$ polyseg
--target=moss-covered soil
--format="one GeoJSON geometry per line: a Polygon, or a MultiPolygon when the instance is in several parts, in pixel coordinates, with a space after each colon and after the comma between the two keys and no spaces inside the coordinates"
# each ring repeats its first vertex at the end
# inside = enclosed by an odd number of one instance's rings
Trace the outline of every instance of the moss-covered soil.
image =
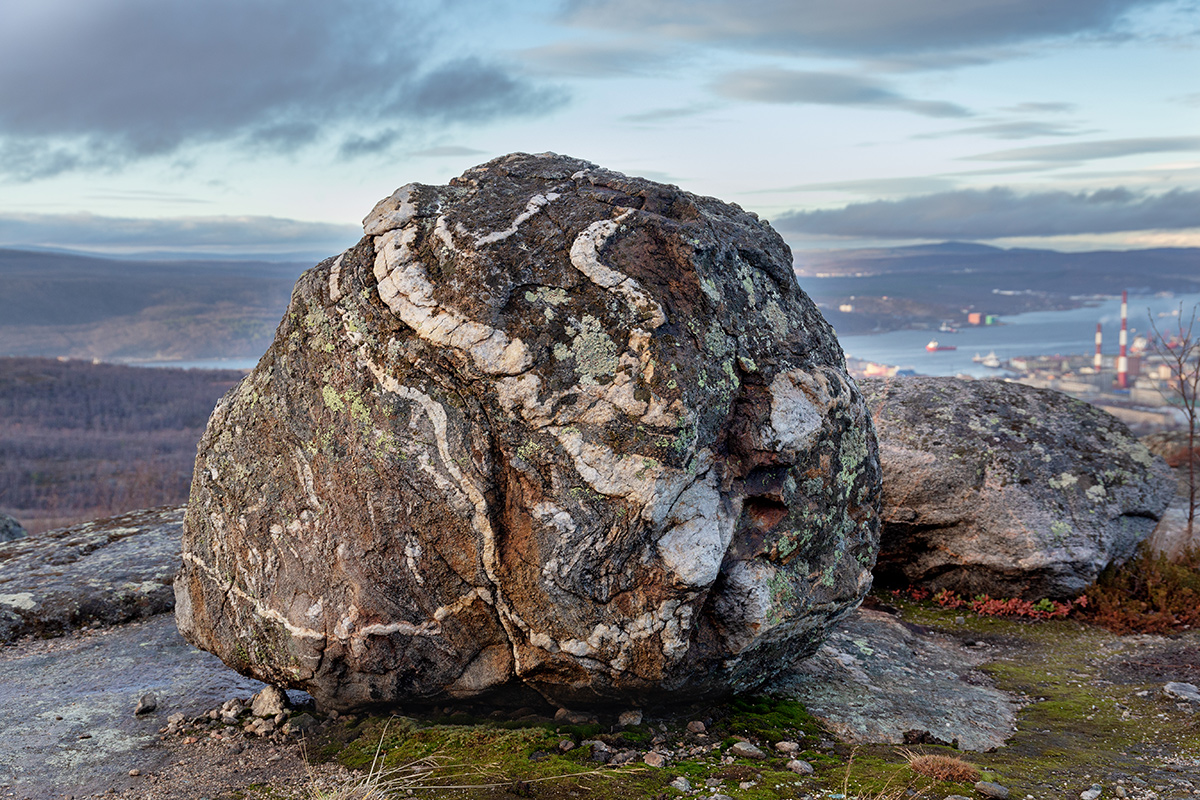
{"type": "MultiPolygon", "coordinates": [[[[1119,797],[1118,788],[1131,798],[1182,798],[1200,794],[1200,711],[1163,693],[1164,682],[1200,680],[1200,632],[1173,637],[1118,636],[1073,620],[1019,621],[983,617],[887,597],[905,621],[954,636],[989,657],[983,670],[1022,702],[1017,732],[1006,746],[989,753],[958,753],[946,747],[877,745],[854,747],[836,742],[794,701],[751,697],[664,715],[649,713],[642,724],[623,728],[602,714],[596,723],[567,725],[529,711],[473,717],[470,709],[401,716],[356,716],[329,721],[307,744],[310,761],[344,764],[360,794],[337,794],[332,785],[310,787],[309,798],[412,796],[478,798],[663,798],[722,794],[747,800],[772,798],[911,797],[981,796],[972,786],[924,778],[908,767],[908,758],[923,752],[957,755],[983,770],[983,778],[1009,787],[1012,798],[1074,798],[1095,783],[1105,787],[1102,798],[1119,797]],[[731,757],[729,747],[742,737],[770,754],[765,761],[731,757]],[[786,764],[794,756],[813,766],[812,775],[789,772],[786,764]],[[643,763],[650,750],[668,754],[664,768],[643,763]],[[789,758],[774,748],[779,741],[797,742],[800,751],[789,758]],[[394,795],[362,793],[365,786],[383,788],[391,780],[394,795]],[[671,786],[681,776],[694,787],[690,793],[671,786]],[[693,721],[706,723],[703,735],[687,729],[693,721]]],[[[245,798],[284,797],[276,791],[262,785],[242,792],[245,798]]]]}

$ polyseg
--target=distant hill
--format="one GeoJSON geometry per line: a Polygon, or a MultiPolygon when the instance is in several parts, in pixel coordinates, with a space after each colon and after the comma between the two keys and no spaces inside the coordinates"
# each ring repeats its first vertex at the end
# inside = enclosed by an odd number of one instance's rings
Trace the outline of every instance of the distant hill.
{"type": "Polygon", "coordinates": [[[313,263],[249,261],[154,261],[111,259],[71,254],[0,249],[0,356],[62,356],[105,359],[186,359],[256,357],[266,350],[286,306],[296,278],[313,263]]]}
{"type": "Polygon", "coordinates": [[[794,260],[800,285],[820,304],[825,315],[840,333],[857,333],[911,327],[936,326],[940,320],[962,321],[964,309],[970,308],[998,315],[1076,307],[1093,295],[1118,295],[1123,289],[1135,294],[1200,291],[1200,247],[1068,253],[1033,249],[1004,249],[971,243],[949,242],[908,247],[802,252],[794,260]],[[847,314],[836,310],[843,304],[853,305],[856,311],[847,314]]]}

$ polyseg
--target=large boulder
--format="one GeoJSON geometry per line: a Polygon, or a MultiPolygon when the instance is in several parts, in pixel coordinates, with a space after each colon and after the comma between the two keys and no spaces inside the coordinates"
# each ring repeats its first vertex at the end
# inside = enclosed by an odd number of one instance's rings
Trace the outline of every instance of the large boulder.
{"type": "Polygon", "coordinates": [[[12,541],[25,537],[28,533],[21,524],[14,518],[4,513],[0,512],[0,543],[12,541]]]}
{"type": "Polygon", "coordinates": [[[1058,392],[998,381],[972,381],[949,378],[893,378],[862,381],[878,432],[884,476],[883,528],[876,577],[882,585],[911,584],[966,593],[1029,599],[1075,597],[1110,563],[1125,560],[1154,529],[1174,493],[1171,470],[1112,415],[1058,392]]]}
{"type": "Polygon", "coordinates": [[[870,418],[830,328],[794,280],[788,247],[768,225],[735,206],[555,155],[516,154],[473,168],[447,186],[406,185],[380,202],[365,220],[363,241],[303,275],[272,345],[255,370],[217,405],[199,448],[176,587],[178,625],[189,640],[263,681],[306,689],[325,705],[342,709],[375,703],[489,696],[497,702],[516,700],[531,687],[559,704],[692,699],[756,685],[799,655],[815,651],[833,623],[854,608],[869,586],[877,544],[879,469],[870,418]]]}

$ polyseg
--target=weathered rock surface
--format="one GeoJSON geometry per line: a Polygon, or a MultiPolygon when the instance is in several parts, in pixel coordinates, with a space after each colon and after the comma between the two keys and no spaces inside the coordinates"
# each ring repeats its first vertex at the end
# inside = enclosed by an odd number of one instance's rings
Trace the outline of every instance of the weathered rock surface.
{"type": "MultiPolygon", "coordinates": [[[[46,641],[28,640],[19,645],[0,648],[0,712],[4,717],[4,735],[0,737],[0,790],[11,790],[10,797],[55,800],[71,795],[78,797],[129,790],[129,796],[145,797],[145,787],[134,793],[140,782],[128,775],[132,768],[144,773],[164,769],[180,756],[159,742],[158,730],[172,714],[193,718],[232,694],[248,696],[263,685],[237,674],[208,653],[198,651],[180,638],[171,616],[162,616],[97,631],[86,631],[46,641]],[[138,715],[131,713],[138,697],[149,691],[156,696],[156,710],[138,715]]],[[[199,797],[193,785],[179,784],[171,797],[199,797]]],[[[222,758],[207,747],[200,759],[212,770],[222,758]]],[[[223,766],[233,774],[246,772],[235,765],[223,766]]]]}
{"type": "Polygon", "coordinates": [[[1030,599],[1072,597],[1080,593],[1109,562],[1127,559],[1154,528],[1174,493],[1174,479],[1169,469],[1111,415],[1060,393],[997,381],[967,381],[950,378],[906,378],[863,381],[877,428],[884,475],[883,529],[876,578],[884,585],[908,583],[966,593],[1030,599]]]}
{"type": "Polygon", "coordinates": [[[815,656],[797,663],[765,686],[768,691],[797,699],[843,741],[856,744],[955,743],[963,750],[984,751],[1001,746],[1016,730],[1017,699],[995,688],[990,678],[973,668],[987,662],[987,655],[966,649],[950,637],[935,635],[880,611],[860,609],[843,621],[815,656]]]}
{"type": "Polygon", "coordinates": [[[789,249],[767,224],[731,205],[551,154],[516,154],[473,168],[447,186],[409,184],[379,203],[365,221],[362,242],[302,276],[272,345],[254,372],[218,404],[201,444],[186,522],[176,613],[183,635],[250,676],[310,691],[322,704],[341,709],[379,702],[503,695],[529,686],[563,706],[619,699],[631,705],[731,691],[758,684],[798,653],[812,652],[869,587],[877,540],[878,467],[870,419],[831,330],[793,279],[789,249]]]}
{"type": "Polygon", "coordinates": [[[0,512],[0,543],[12,541],[27,536],[27,532],[19,522],[14,518],[6,514],[0,512]]]}
{"type": "Polygon", "coordinates": [[[49,636],[93,624],[112,625],[172,610],[174,602],[172,581],[178,566],[184,508],[160,508],[140,511],[34,535],[0,545],[0,643],[26,635],[49,636]]]}

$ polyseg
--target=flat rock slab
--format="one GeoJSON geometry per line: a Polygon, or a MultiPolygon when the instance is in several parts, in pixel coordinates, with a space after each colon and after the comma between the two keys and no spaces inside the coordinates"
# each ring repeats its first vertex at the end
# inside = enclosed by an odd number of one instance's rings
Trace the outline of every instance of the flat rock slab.
{"type": "Polygon", "coordinates": [[[995,688],[990,679],[973,668],[987,660],[979,653],[963,647],[950,638],[922,632],[917,626],[907,625],[888,614],[861,608],[840,625],[817,654],[766,686],[766,691],[795,698],[846,742],[857,744],[933,743],[936,739],[964,750],[984,751],[1001,746],[1015,731],[1017,699],[995,688]]]}
{"type": "Polygon", "coordinates": [[[7,642],[26,635],[52,636],[94,624],[113,625],[170,611],[175,607],[171,580],[178,569],[183,508],[157,508],[136,512],[30,536],[0,544],[0,642],[7,642]]]}
{"type": "Polygon", "coordinates": [[[159,729],[174,712],[194,717],[232,697],[248,697],[264,685],[233,672],[216,658],[187,644],[178,633],[171,615],[160,615],[146,621],[56,639],[0,648],[0,712],[4,719],[4,735],[0,737],[0,789],[1,795],[39,799],[127,788],[137,783],[128,770],[153,771],[164,767],[171,751],[159,744],[159,729]],[[150,692],[158,698],[156,711],[136,717],[133,712],[139,697],[150,692]]]}

